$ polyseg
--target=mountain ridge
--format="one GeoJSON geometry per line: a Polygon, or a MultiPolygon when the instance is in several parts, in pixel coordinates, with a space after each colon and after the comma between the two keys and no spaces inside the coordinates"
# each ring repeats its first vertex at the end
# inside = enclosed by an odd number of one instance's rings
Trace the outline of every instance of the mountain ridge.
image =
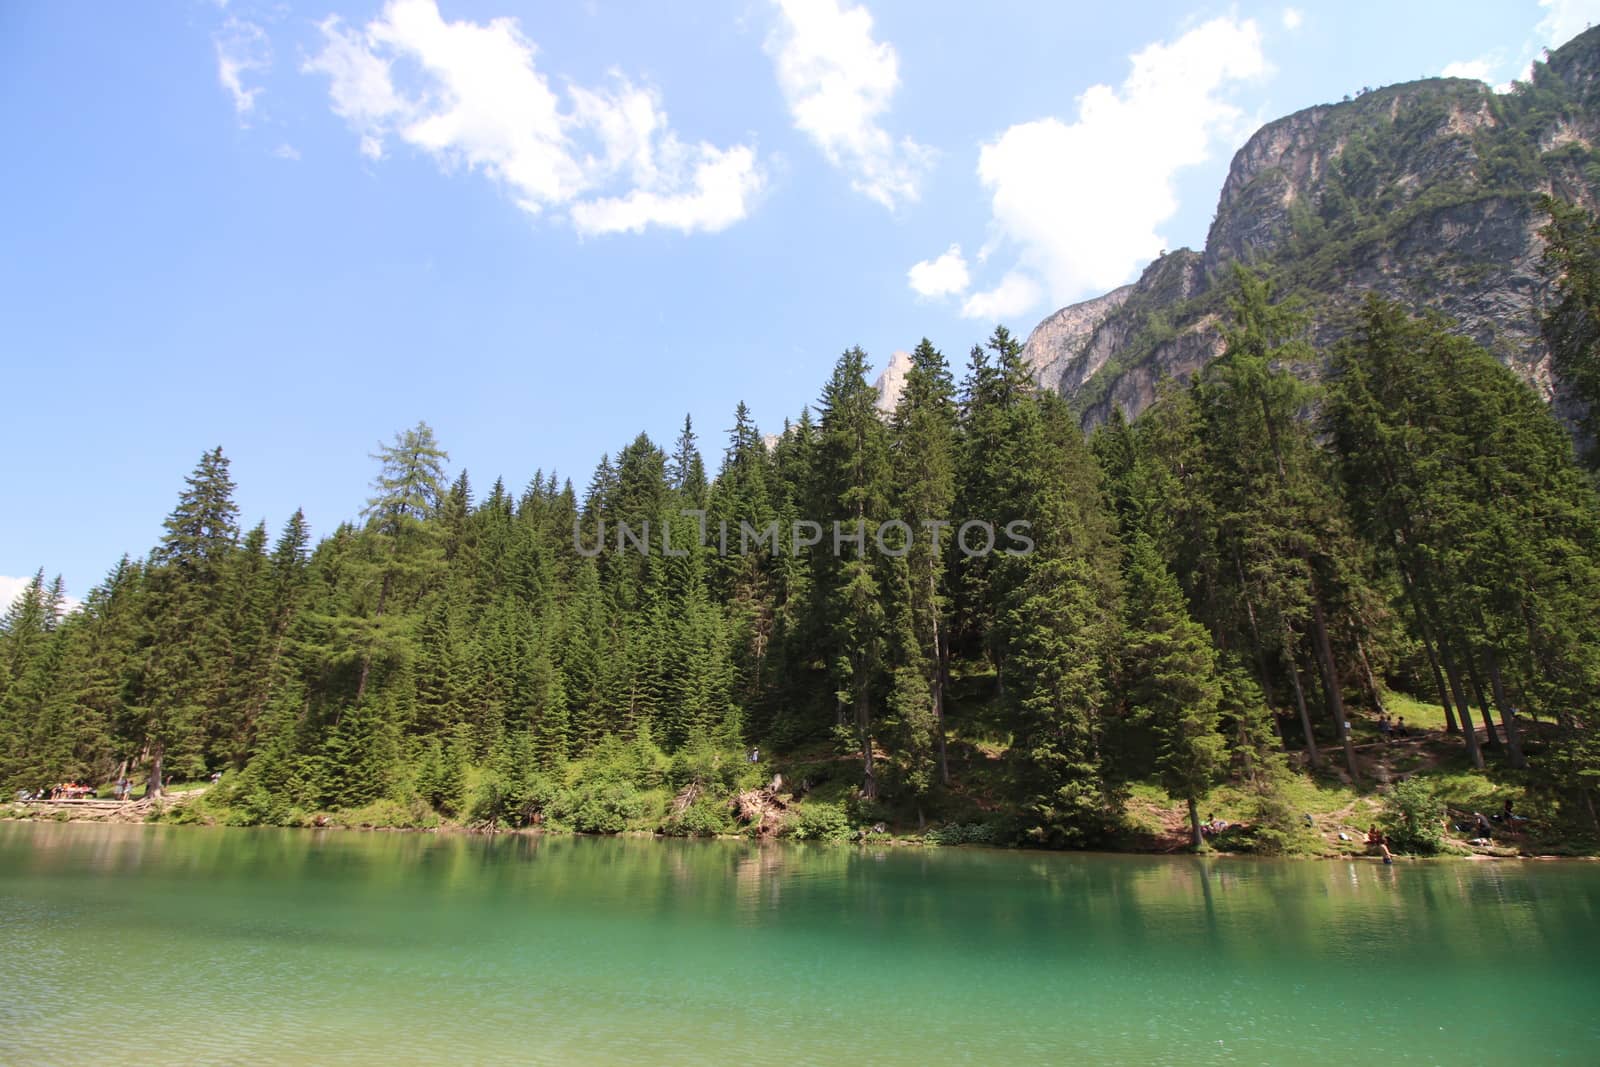
{"type": "Polygon", "coordinates": [[[1346,333],[1355,307],[1367,291],[1442,312],[1536,388],[1570,425],[1576,414],[1551,369],[1549,352],[1538,329],[1550,286],[1540,271],[1539,196],[1547,193],[1594,208],[1600,185],[1600,28],[1587,30],[1534,66],[1529,80],[1503,95],[1470,78],[1432,78],[1375,89],[1337,103],[1316,105],[1266,123],[1234,155],[1203,250],[1173,249],[1149,264],[1135,281],[1099,296],[1061,308],[1036,325],[1025,342],[1025,358],[1040,385],[1066,395],[1089,428],[1119,409],[1134,417],[1152,401],[1160,377],[1188,378],[1220,354],[1230,264],[1237,262],[1272,275],[1279,291],[1316,307],[1311,340],[1323,350],[1346,333]]]}

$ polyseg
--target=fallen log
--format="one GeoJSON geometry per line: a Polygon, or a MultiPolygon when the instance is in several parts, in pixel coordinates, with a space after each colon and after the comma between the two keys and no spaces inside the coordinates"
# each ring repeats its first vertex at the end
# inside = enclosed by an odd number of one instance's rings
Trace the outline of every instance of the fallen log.
{"type": "Polygon", "coordinates": [[[702,787],[698,780],[690,783],[675,797],[671,809],[671,817],[681,817],[684,813],[699,797],[702,793],[702,787]]]}

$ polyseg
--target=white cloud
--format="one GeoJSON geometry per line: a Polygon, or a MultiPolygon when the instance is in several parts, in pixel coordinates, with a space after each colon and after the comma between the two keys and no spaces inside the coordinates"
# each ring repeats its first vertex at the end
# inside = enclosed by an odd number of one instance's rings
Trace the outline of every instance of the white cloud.
{"type": "Polygon", "coordinates": [[[934,153],[906,136],[897,141],[879,123],[900,83],[897,54],[891,45],[873,39],[871,14],[862,6],[841,6],[840,0],[778,0],[782,25],[769,36],[766,46],[775,63],[777,78],[795,126],[817,145],[831,164],[851,175],[852,188],[889,208],[918,199],[920,180],[932,162],[934,153]]]}
{"type": "Polygon", "coordinates": [[[277,158],[290,161],[297,161],[301,159],[301,154],[294,146],[287,143],[282,143],[271,153],[277,158]]]}
{"type": "Polygon", "coordinates": [[[1539,5],[1544,13],[1535,30],[1541,46],[1555,47],[1565,43],[1588,27],[1600,21],[1600,0],[1540,0],[1539,5]]]}
{"type": "Polygon", "coordinates": [[[912,266],[907,273],[910,287],[921,296],[933,298],[959,294],[965,292],[970,284],[969,270],[959,244],[952,244],[946,252],[934,259],[921,261],[912,266]]]}
{"type": "Polygon", "coordinates": [[[753,150],[743,145],[723,151],[703,145],[701,157],[694,167],[691,191],[662,193],[639,187],[620,197],[598,198],[576,203],[571,211],[574,223],[581,232],[597,234],[642,231],[653,224],[688,232],[698,230],[717,232],[745,217],[747,200],[760,188],[753,150]]]}
{"type": "Polygon", "coordinates": [[[597,89],[568,86],[564,100],[535,62],[537,47],[508,16],[481,23],[443,20],[434,0],[390,0],[379,17],[357,30],[332,17],[322,22],[325,46],[304,68],[329,77],[330,106],[358,133],[363,156],[380,161],[391,138],[425,151],[445,170],[479,170],[508,190],[521,208],[536,215],[551,209],[565,211],[582,233],[637,232],[653,224],[686,232],[719,230],[745,217],[763,182],[753,149],[743,145],[722,149],[707,143],[685,144],[671,128],[658,95],[614,72],[611,85],[597,89]]]}
{"type": "Polygon", "coordinates": [[[1224,96],[1236,84],[1265,76],[1271,70],[1262,52],[1260,31],[1253,21],[1224,17],[1194,27],[1175,40],[1152,44],[1130,57],[1131,71],[1121,86],[1094,85],[1077,97],[1077,116],[1069,122],[1053,116],[1010,127],[981,148],[977,175],[992,197],[991,247],[1015,249],[1017,262],[997,287],[967,299],[962,314],[982,318],[1021,314],[1046,297],[1058,305],[1114,288],[1169,244],[1157,231],[1179,208],[1173,182],[1177,171],[1207,160],[1216,147],[1230,147],[1245,131],[1245,114],[1224,96]]]}
{"type": "Polygon", "coordinates": [[[1488,82],[1492,81],[1496,72],[1500,69],[1504,62],[1503,57],[1499,52],[1494,52],[1470,60],[1456,61],[1446,65],[1441,72],[1442,77],[1453,78],[1465,78],[1488,82]]]}
{"type": "Polygon", "coordinates": [[[997,286],[989,290],[973,294],[962,305],[961,313],[964,317],[992,321],[1011,317],[1022,313],[1035,306],[1045,294],[1038,282],[1025,274],[1014,271],[1007,274],[997,286]]]}
{"type": "Polygon", "coordinates": [[[1304,15],[1300,10],[1293,7],[1285,7],[1281,14],[1281,21],[1284,28],[1290,31],[1294,31],[1300,28],[1304,20],[1304,15]]]}
{"type": "Polygon", "coordinates": [[[6,612],[32,581],[32,577],[17,577],[0,575],[0,613],[6,612]]]}
{"type": "MultiPolygon", "coordinates": [[[[14,602],[33,581],[33,577],[19,577],[0,575],[0,614],[7,612],[14,602]]],[[[68,614],[82,607],[82,601],[68,595],[64,600],[64,613],[68,614]]],[[[50,586],[49,579],[44,585],[47,592],[50,586]]]]}
{"type": "Polygon", "coordinates": [[[1539,6],[1544,14],[1518,49],[1500,47],[1471,59],[1456,61],[1445,66],[1441,72],[1442,76],[1470,78],[1492,84],[1497,93],[1511,90],[1511,76],[1526,80],[1531,74],[1531,65],[1543,49],[1561,46],[1593,24],[1600,23],[1600,0],[1540,0],[1539,6]]]}
{"type": "Polygon", "coordinates": [[[272,54],[269,39],[260,25],[230,16],[213,38],[219,82],[232,98],[236,114],[242,122],[254,108],[256,96],[262,92],[261,86],[247,87],[245,81],[249,75],[267,70],[271,66],[272,54]]]}

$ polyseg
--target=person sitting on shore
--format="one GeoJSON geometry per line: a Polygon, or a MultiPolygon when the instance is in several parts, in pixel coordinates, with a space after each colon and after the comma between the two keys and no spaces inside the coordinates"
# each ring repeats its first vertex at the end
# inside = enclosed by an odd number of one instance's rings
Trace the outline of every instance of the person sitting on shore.
{"type": "Polygon", "coordinates": [[[1397,737],[1404,738],[1410,735],[1403,716],[1399,716],[1393,727],[1393,734],[1397,737]]]}
{"type": "Polygon", "coordinates": [[[1480,812],[1474,812],[1473,832],[1476,838],[1487,839],[1492,838],[1492,826],[1487,817],[1480,812]]]}

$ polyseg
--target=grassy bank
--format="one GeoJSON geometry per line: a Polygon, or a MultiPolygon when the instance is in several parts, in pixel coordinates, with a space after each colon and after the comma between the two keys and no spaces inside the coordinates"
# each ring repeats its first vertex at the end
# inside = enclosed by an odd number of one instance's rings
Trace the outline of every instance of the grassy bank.
{"type": "MultiPolygon", "coordinates": [[[[388,783],[387,795],[360,806],[305,811],[279,802],[248,774],[229,774],[208,790],[200,782],[172,786],[172,799],[139,817],[173,824],[266,825],[368,829],[639,833],[679,836],[741,836],[839,842],[879,841],[918,845],[1010,844],[1016,841],[1015,822],[1006,805],[1008,737],[986,731],[982,708],[971,707],[961,720],[973,728],[949,738],[950,785],[921,796],[868,801],[859,790],[859,758],[826,744],[751,760],[742,748],[708,746],[667,756],[645,738],[603,744],[594,758],[522,775],[490,767],[463,765],[455,788],[427,779],[388,783]]],[[[1596,840],[1542,810],[1524,775],[1491,758],[1486,774],[1471,770],[1462,740],[1445,732],[1443,709],[1398,693],[1385,701],[1413,730],[1407,738],[1384,739],[1370,719],[1352,721],[1361,779],[1353,782],[1331,744],[1319,768],[1306,767],[1303,752],[1288,753],[1297,770],[1278,774],[1268,783],[1244,780],[1217,784],[1199,803],[1202,818],[1228,825],[1206,843],[1209,851],[1316,857],[1365,854],[1367,829],[1375,823],[1387,829],[1398,853],[1493,856],[1600,854],[1596,840]],[[1491,816],[1491,836],[1475,840],[1470,828],[1476,812],[1491,816]],[[1500,819],[1507,800],[1521,819],[1500,819]]],[[[1154,782],[1134,782],[1122,792],[1120,818],[1097,849],[1170,854],[1191,849],[1186,805],[1154,782]]],[[[11,805],[4,811],[10,817],[73,819],[83,814],[11,805]]],[[[886,763],[882,775],[892,781],[895,769],[886,763]]]]}

